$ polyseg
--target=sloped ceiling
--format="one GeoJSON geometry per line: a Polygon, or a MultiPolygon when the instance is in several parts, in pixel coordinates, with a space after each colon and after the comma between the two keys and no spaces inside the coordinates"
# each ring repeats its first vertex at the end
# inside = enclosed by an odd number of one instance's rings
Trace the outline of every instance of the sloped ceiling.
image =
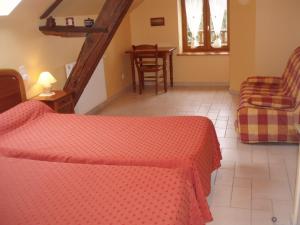
{"type": "MultiPolygon", "coordinates": [[[[64,0],[55,10],[52,14],[54,16],[62,17],[69,16],[74,16],[93,15],[98,15],[105,2],[105,0],[88,0],[90,1],[82,0],[64,0]]],[[[132,10],[142,3],[145,0],[134,0],[130,10],[132,10]]]]}
{"type": "Polygon", "coordinates": [[[132,5],[130,10],[133,10],[141,4],[144,0],[134,0],[134,1],[132,5]]]}
{"type": "MultiPolygon", "coordinates": [[[[105,1],[106,0],[64,0],[54,11],[52,14],[54,16],[64,17],[69,16],[96,15],[98,15],[105,1]]],[[[23,0],[18,6],[11,14],[10,16],[6,17],[0,17],[0,21],[5,22],[5,21],[9,22],[14,20],[21,21],[24,19],[31,19],[35,18],[39,19],[40,15],[56,0],[23,0]]],[[[141,4],[145,0],[135,0],[130,10],[132,10],[141,4]]]]}
{"type": "Polygon", "coordinates": [[[69,16],[76,16],[91,15],[95,15],[99,14],[100,11],[105,1],[106,0],[87,0],[89,1],[83,0],[63,0],[63,1],[55,10],[52,14],[54,16],[62,17],[69,16]]]}

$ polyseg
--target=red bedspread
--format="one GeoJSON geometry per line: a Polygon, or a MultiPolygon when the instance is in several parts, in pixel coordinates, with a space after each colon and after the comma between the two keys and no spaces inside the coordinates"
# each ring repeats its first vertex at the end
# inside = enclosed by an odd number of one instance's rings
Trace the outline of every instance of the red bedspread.
{"type": "Polygon", "coordinates": [[[190,183],[187,182],[186,174],[183,170],[140,167],[108,166],[57,163],[0,157],[0,225],[54,225],[130,225],[153,224],[164,225],[204,225],[203,217],[197,205],[195,194],[190,183]]]}
{"type": "Polygon", "coordinates": [[[220,166],[221,155],[218,142],[213,124],[209,119],[202,117],[116,117],[90,116],[66,115],[47,112],[45,105],[38,102],[26,102],[0,115],[0,153],[6,156],[50,161],[93,164],[124,165],[146,166],[168,168],[184,168],[190,172],[198,201],[207,222],[212,219],[207,205],[206,198],[210,191],[210,179],[212,171],[220,166]],[[1,127],[7,127],[8,120],[11,125],[11,130],[4,132],[1,127]],[[32,117],[30,111],[40,111],[41,113],[32,117]],[[24,116],[28,116],[28,121],[24,123],[24,116]],[[20,119],[22,123],[18,126],[20,119]]]}

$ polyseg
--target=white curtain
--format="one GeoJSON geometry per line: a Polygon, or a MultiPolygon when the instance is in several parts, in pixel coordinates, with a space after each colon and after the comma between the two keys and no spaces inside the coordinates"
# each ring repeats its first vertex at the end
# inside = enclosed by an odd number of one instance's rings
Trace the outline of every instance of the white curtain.
{"type": "Polygon", "coordinates": [[[200,43],[198,37],[203,14],[203,0],[185,0],[186,11],[187,17],[187,23],[193,38],[192,45],[193,48],[200,46],[200,43]]]}
{"type": "Polygon", "coordinates": [[[225,12],[227,8],[227,0],[209,0],[210,9],[212,21],[214,27],[214,31],[216,36],[216,38],[212,46],[215,48],[220,48],[222,47],[221,32],[223,22],[225,14],[225,12]]]}

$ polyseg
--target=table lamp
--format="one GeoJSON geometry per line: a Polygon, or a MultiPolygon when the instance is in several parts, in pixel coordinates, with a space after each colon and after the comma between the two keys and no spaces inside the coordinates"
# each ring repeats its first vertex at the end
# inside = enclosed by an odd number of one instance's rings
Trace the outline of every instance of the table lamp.
{"type": "Polygon", "coordinates": [[[52,84],[56,83],[57,80],[55,79],[51,73],[47,72],[42,72],[40,75],[38,81],[36,82],[42,86],[43,86],[43,92],[38,96],[52,96],[56,93],[51,91],[52,87],[52,84]]]}

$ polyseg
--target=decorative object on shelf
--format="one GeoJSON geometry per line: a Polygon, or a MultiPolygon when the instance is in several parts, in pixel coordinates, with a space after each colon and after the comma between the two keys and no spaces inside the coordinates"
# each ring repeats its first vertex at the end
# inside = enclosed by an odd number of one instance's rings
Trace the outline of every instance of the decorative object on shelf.
{"type": "Polygon", "coordinates": [[[75,25],[74,18],[72,17],[67,17],[66,20],[66,26],[69,26],[74,27],[75,25]]]}
{"type": "Polygon", "coordinates": [[[54,17],[53,19],[52,15],[51,17],[48,17],[46,21],[46,26],[49,27],[55,27],[56,26],[56,22],[54,17]]]}
{"type": "Polygon", "coordinates": [[[88,18],[84,20],[84,23],[85,27],[92,27],[94,24],[94,20],[90,18],[88,18]]]}
{"type": "Polygon", "coordinates": [[[156,18],[152,18],[150,19],[151,25],[152,26],[165,26],[165,18],[163,17],[160,17],[156,18]]]}
{"type": "Polygon", "coordinates": [[[42,72],[40,75],[38,81],[36,82],[42,86],[43,86],[43,91],[39,96],[45,97],[46,96],[51,96],[56,95],[54,94],[56,93],[51,91],[52,87],[52,84],[56,83],[57,80],[55,79],[51,73],[47,72],[42,72]]]}

